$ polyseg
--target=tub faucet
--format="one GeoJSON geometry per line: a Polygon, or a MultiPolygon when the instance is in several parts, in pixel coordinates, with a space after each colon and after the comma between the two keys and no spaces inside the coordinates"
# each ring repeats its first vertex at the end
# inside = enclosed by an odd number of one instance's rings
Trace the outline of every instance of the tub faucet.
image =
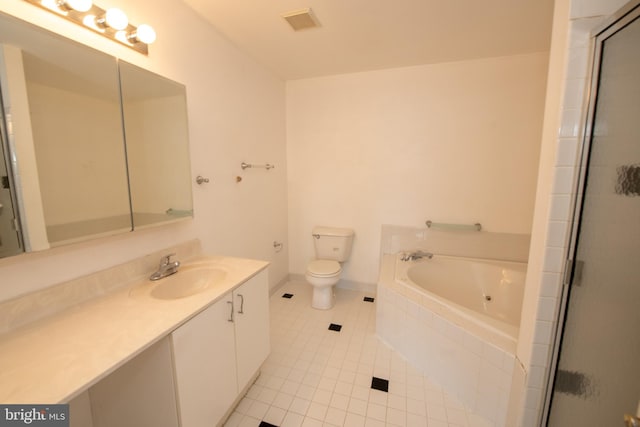
{"type": "Polygon", "coordinates": [[[412,261],[424,258],[430,259],[433,257],[433,253],[427,252],[420,250],[416,250],[416,251],[408,253],[404,253],[401,258],[402,261],[412,261]]]}
{"type": "Polygon", "coordinates": [[[150,280],[155,281],[163,278],[173,274],[177,272],[180,265],[180,261],[171,261],[171,257],[177,254],[173,253],[162,257],[157,271],[150,276],[150,280]]]}

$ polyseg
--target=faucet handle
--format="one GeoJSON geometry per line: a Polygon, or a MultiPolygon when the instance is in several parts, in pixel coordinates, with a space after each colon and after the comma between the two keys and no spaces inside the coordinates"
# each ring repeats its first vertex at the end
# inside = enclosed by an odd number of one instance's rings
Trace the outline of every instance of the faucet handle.
{"type": "Polygon", "coordinates": [[[161,256],[160,265],[161,267],[166,266],[170,263],[170,259],[171,257],[176,255],[176,253],[171,253],[162,257],[161,256]]]}

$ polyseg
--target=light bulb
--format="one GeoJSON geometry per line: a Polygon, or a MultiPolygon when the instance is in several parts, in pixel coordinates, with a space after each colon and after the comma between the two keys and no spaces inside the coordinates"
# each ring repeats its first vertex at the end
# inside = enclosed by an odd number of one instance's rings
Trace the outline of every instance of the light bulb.
{"type": "Polygon", "coordinates": [[[41,0],[41,5],[51,10],[52,11],[59,13],[64,13],[66,12],[58,0],[41,0]]]}
{"type": "Polygon", "coordinates": [[[156,33],[154,29],[150,25],[146,24],[142,24],[137,27],[135,34],[135,38],[142,43],[149,44],[153,43],[156,39],[156,33]]]}
{"type": "Polygon", "coordinates": [[[84,25],[94,30],[104,33],[105,26],[101,23],[100,19],[94,15],[90,14],[84,17],[82,21],[84,25]]]}
{"type": "Polygon", "coordinates": [[[116,30],[124,30],[128,25],[128,19],[126,15],[122,10],[116,8],[112,8],[107,10],[105,17],[106,23],[108,26],[116,30]]]}
{"type": "Polygon", "coordinates": [[[81,12],[85,12],[89,11],[92,7],[93,6],[92,1],[93,0],[64,0],[63,2],[65,6],[76,11],[81,12]]]}

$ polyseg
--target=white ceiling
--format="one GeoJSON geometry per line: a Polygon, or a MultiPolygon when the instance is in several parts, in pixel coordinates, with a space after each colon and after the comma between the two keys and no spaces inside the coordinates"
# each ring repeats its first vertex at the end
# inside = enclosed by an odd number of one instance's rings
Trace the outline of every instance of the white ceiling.
{"type": "Polygon", "coordinates": [[[286,80],[387,68],[547,51],[550,40],[553,0],[253,0],[183,0],[213,25],[232,42],[248,54],[286,80]],[[312,8],[322,27],[295,32],[280,15],[308,7],[312,8]]]}

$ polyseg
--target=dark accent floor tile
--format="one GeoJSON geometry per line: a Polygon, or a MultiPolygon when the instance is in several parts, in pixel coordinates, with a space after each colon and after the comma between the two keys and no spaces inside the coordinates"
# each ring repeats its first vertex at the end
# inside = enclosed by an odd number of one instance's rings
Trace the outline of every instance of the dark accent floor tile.
{"type": "Polygon", "coordinates": [[[288,293],[286,293],[282,295],[282,298],[285,298],[290,299],[295,295],[288,293]]]}
{"type": "Polygon", "coordinates": [[[340,331],[342,327],[342,325],[331,323],[328,329],[334,331],[340,331]]]}
{"type": "Polygon", "coordinates": [[[277,426],[264,421],[260,421],[262,422],[259,425],[259,427],[279,427],[277,426]]]}
{"type": "Polygon", "coordinates": [[[371,388],[385,392],[388,392],[389,382],[388,380],[376,377],[372,377],[372,379],[371,388]]]}
{"type": "Polygon", "coordinates": [[[372,297],[364,297],[363,301],[368,302],[374,302],[375,299],[372,297]]]}

